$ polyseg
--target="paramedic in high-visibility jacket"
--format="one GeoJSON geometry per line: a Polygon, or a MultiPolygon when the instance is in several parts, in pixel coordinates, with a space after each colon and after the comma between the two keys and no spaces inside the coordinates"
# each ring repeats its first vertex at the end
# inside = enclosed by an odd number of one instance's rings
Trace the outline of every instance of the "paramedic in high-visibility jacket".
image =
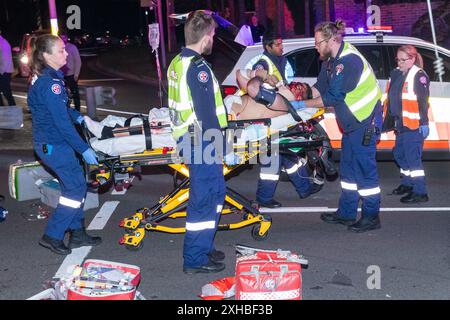
{"type": "MultiPolygon", "coordinates": [[[[257,185],[256,200],[260,206],[264,207],[273,208],[281,207],[281,203],[275,200],[274,197],[280,176],[281,167],[284,167],[289,178],[295,187],[296,191],[300,198],[306,198],[312,194],[320,191],[322,186],[311,182],[309,174],[305,162],[301,158],[273,152],[271,155],[273,161],[266,161],[268,158],[261,158],[260,169],[260,174],[257,185]]],[[[262,80],[275,87],[280,84],[286,85],[291,82],[293,75],[293,71],[291,66],[283,54],[283,47],[281,35],[268,31],[263,36],[263,43],[264,51],[259,60],[252,67],[253,70],[264,70],[267,72],[262,80]]]]}
{"type": "Polygon", "coordinates": [[[429,78],[423,69],[423,59],[414,46],[410,45],[404,45],[398,48],[396,60],[398,67],[392,71],[387,86],[387,98],[384,102],[384,112],[383,131],[395,131],[396,139],[393,151],[394,158],[400,168],[401,183],[392,193],[396,195],[405,195],[399,200],[404,203],[415,203],[428,201],[425,179],[425,175],[422,160],[423,143],[429,134],[428,116],[429,100],[429,78]]]}
{"type": "Polygon", "coordinates": [[[218,133],[223,141],[222,131],[227,125],[227,117],[218,82],[207,62],[203,59],[202,54],[209,55],[212,50],[216,24],[212,17],[204,11],[194,11],[189,16],[184,27],[186,46],[172,61],[167,72],[169,87],[168,93],[170,117],[173,136],[177,143],[177,148],[181,149],[188,166],[190,180],[183,254],[183,271],[188,274],[221,272],[226,266],[222,261],[225,257],[223,252],[215,249],[214,238],[220,218],[226,191],[222,162],[210,162],[206,154],[216,156],[218,152],[208,139],[203,139],[206,131],[218,133]],[[203,134],[198,135],[199,129],[203,134]]]}
{"type": "Polygon", "coordinates": [[[337,122],[343,134],[341,150],[340,171],[340,178],[342,191],[337,212],[321,214],[321,220],[330,223],[347,225],[350,231],[363,232],[381,227],[379,216],[380,206],[380,191],[376,161],[376,144],[380,136],[382,117],[382,111],[380,99],[382,94],[375,76],[369,64],[354,46],[343,40],[345,25],[340,19],[335,22],[324,22],[317,25],[315,29],[315,45],[316,49],[324,61],[316,83],[313,87],[313,99],[304,101],[293,102],[296,108],[324,106],[333,107],[337,122]],[[361,218],[356,222],[358,207],[361,199],[361,218]]]}
{"type": "Polygon", "coordinates": [[[43,236],[39,242],[39,244],[57,254],[65,255],[70,254],[72,248],[97,245],[101,243],[101,238],[88,235],[85,230],[83,209],[87,191],[87,186],[84,173],[76,154],[80,154],[87,163],[93,165],[98,164],[95,152],[82,140],[73,124],[83,122],[83,117],[79,112],[68,107],[68,95],[64,83],[64,75],[60,70],[66,63],[67,54],[64,43],[59,37],[47,34],[37,37],[31,59],[30,66],[33,74],[28,93],[28,102],[32,115],[32,128],[34,151],[44,164],[53,171],[59,182],[61,193],[57,207],[49,219],[43,236]],[[68,246],[64,245],[64,237],[68,230],[70,234],[68,246]]]}

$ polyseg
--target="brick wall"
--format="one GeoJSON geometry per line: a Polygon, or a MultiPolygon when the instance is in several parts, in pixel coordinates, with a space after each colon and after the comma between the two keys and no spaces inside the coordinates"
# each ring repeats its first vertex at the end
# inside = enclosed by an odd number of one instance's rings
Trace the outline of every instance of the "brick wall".
{"type": "Polygon", "coordinates": [[[360,27],[364,27],[366,23],[365,22],[365,14],[364,16],[365,7],[363,3],[356,4],[353,0],[334,0],[335,10],[335,19],[341,19],[345,21],[348,27],[353,27],[355,31],[360,27]]]}
{"type": "MultiPolygon", "coordinates": [[[[400,3],[380,6],[381,12],[381,24],[384,25],[393,26],[394,34],[407,36],[411,35],[411,28],[418,18],[427,12],[427,5],[426,0],[422,2],[408,3],[400,3]]],[[[334,0],[335,8],[335,18],[341,18],[346,22],[347,26],[352,27],[356,30],[358,26],[366,26],[366,21],[365,8],[364,4],[355,4],[354,0],[334,0]]],[[[431,4],[433,9],[443,4],[443,1],[432,1],[431,4]]]]}

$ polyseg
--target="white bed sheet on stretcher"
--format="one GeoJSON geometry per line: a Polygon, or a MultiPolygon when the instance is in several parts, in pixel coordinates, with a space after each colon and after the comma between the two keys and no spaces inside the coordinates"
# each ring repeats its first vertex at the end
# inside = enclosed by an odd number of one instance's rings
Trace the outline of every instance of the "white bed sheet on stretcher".
{"type": "MultiPolygon", "coordinates": [[[[133,135],[100,140],[96,138],[91,138],[90,143],[94,150],[102,152],[111,156],[125,155],[144,152],[146,148],[145,135],[133,135]]],[[[240,145],[248,141],[254,141],[263,139],[267,137],[267,127],[261,124],[253,124],[246,127],[238,138],[236,144],[240,145]]],[[[151,130],[152,148],[156,149],[166,147],[176,147],[176,143],[172,136],[169,128],[163,129],[151,130]]],[[[272,134],[279,131],[285,131],[289,127],[297,123],[290,114],[285,114],[271,119],[271,123],[270,130],[272,134]]],[[[151,125],[157,122],[164,124],[170,122],[168,108],[161,108],[159,109],[151,109],[149,115],[149,120],[151,125]]],[[[106,126],[124,125],[126,118],[109,115],[100,123],[106,126]]],[[[312,108],[307,108],[297,112],[301,118],[305,121],[309,120],[316,113],[318,109],[312,108]]],[[[133,118],[131,121],[131,126],[142,125],[142,118],[133,118]]]]}

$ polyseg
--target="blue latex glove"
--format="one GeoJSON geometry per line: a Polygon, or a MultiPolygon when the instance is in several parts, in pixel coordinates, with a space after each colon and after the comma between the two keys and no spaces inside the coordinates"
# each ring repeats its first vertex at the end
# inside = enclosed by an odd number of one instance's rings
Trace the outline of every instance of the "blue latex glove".
{"type": "Polygon", "coordinates": [[[237,164],[239,163],[239,159],[237,155],[233,152],[231,152],[226,155],[225,154],[224,160],[225,164],[229,165],[227,166],[232,166],[237,164]]]}
{"type": "Polygon", "coordinates": [[[80,115],[76,120],[77,123],[81,125],[84,121],[84,116],[80,115]]]}
{"type": "Polygon", "coordinates": [[[89,148],[87,150],[83,152],[82,156],[86,163],[90,165],[98,165],[97,155],[95,153],[93,149],[89,148]]]}
{"type": "Polygon", "coordinates": [[[302,109],[306,108],[306,105],[304,101],[292,101],[290,102],[293,107],[294,107],[294,109],[298,111],[298,110],[302,110],[302,109]]]}
{"type": "Polygon", "coordinates": [[[422,134],[424,139],[426,139],[428,137],[429,133],[430,130],[428,125],[421,125],[419,128],[419,132],[422,134]]]}

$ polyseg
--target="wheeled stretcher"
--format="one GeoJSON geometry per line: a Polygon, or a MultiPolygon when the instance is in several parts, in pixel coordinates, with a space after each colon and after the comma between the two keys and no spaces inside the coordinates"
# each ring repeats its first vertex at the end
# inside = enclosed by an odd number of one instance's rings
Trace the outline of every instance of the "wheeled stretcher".
{"type": "MultiPolygon", "coordinates": [[[[155,231],[170,233],[185,233],[185,227],[172,227],[162,224],[168,218],[174,219],[186,216],[186,210],[189,197],[189,171],[174,147],[164,147],[146,150],[142,153],[112,156],[97,151],[100,166],[90,173],[100,185],[113,180],[115,186],[126,180],[143,166],[166,165],[175,170],[176,174],[183,177],[180,183],[176,184],[174,190],[163,197],[152,207],[138,209],[131,217],[123,219],[120,224],[126,232],[119,242],[130,250],[139,250],[143,245],[143,240],[146,232],[155,231]]],[[[285,131],[279,131],[274,142],[270,128],[272,119],[243,120],[229,121],[228,129],[243,129],[253,125],[263,126],[267,132],[265,138],[251,141],[244,141],[235,138],[234,151],[240,160],[239,164],[232,166],[224,165],[223,172],[226,180],[229,174],[263,152],[271,152],[274,143],[276,143],[280,153],[290,154],[302,157],[308,156],[315,166],[324,168],[327,173],[333,170],[328,162],[330,149],[326,135],[320,130],[317,116],[313,120],[298,123],[285,131]]],[[[251,235],[256,240],[264,240],[268,235],[268,231],[272,223],[270,215],[261,214],[257,204],[227,186],[225,201],[222,211],[222,215],[237,214],[241,215],[240,222],[225,224],[219,224],[218,230],[231,230],[253,225],[251,235]]],[[[85,134],[88,141],[92,138],[85,128],[85,134]]]]}

